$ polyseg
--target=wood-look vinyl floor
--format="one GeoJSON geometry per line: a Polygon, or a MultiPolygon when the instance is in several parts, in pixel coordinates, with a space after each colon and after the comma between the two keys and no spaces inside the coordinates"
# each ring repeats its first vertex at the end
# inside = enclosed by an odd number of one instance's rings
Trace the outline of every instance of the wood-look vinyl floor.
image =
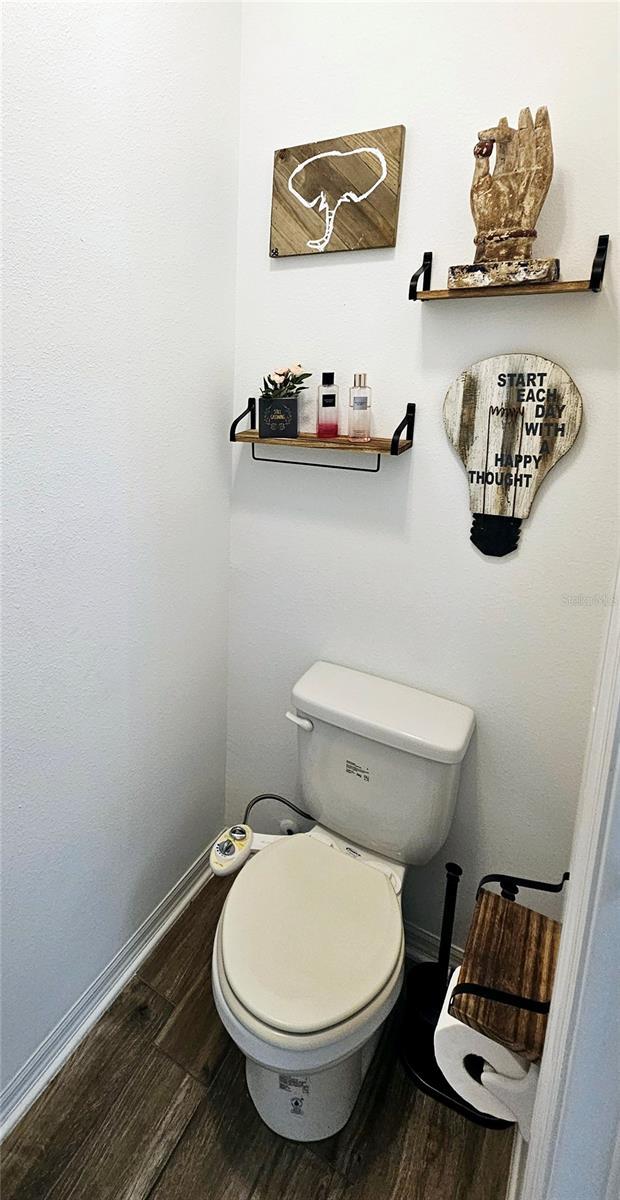
{"type": "Polygon", "coordinates": [[[483,1130],[417,1092],[397,1059],[395,1022],[386,1030],[350,1121],[341,1133],[321,1143],[301,1145],[277,1137],[260,1121],[246,1090],[243,1057],[226,1035],[215,1012],[210,981],[210,961],[215,927],[230,881],[210,879],[142,967],[3,1144],[1,1174],[3,1200],[504,1200],[513,1132],[483,1130]]]}

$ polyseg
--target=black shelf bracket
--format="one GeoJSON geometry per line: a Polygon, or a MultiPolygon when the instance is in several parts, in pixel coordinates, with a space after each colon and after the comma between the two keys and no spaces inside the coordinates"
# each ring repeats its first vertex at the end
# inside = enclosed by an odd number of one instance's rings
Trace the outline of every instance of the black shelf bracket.
{"type": "Polygon", "coordinates": [[[607,255],[609,244],[609,235],[600,235],[598,239],[597,247],[593,261],[590,279],[590,290],[596,292],[600,292],[604,276],[607,255]]]}
{"type": "Polygon", "coordinates": [[[424,253],[421,266],[415,271],[411,278],[409,288],[409,300],[415,301],[418,297],[418,280],[422,277],[422,290],[426,291],[430,291],[433,253],[428,251],[424,253]]]}
{"type": "Polygon", "coordinates": [[[399,455],[399,446],[401,434],[405,431],[406,440],[413,441],[415,423],[416,407],[415,403],[408,403],[406,409],[406,413],[404,418],[396,428],[392,436],[391,443],[390,454],[394,456],[399,455]]]}
{"type": "Polygon", "coordinates": [[[256,399],[252,397],[248,399],[248,404],[246,408],[233,422],[230,429],[229,438],[231,442],[236,442],[236,431],[238,426],[245,416],[250,415],[250,429],[256,430],[256,399]]]}

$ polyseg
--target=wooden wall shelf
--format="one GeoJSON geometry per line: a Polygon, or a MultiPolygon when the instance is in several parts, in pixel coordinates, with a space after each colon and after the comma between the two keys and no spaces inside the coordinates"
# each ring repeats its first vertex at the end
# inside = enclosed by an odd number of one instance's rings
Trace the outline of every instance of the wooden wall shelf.
{"type": "Polygon", "coordinates": [[[454,300],[472,298],[478,299],[505,296],[535,295],[570,292],[586,292],[592,290],[587,279],[577,281],[557,281],[553,283],[524,285],[496,286],[485,288],[469,288],[422,291],[418,293],[417,299],[423,302],[438,300],[454,300]]]}
{"type": "MultiPolygon", "coordinates": [[[[235,440],[239,442],[268,445],[327,450],[346,451],[360,454],[373,454],[388,455],[392,454],[390,438],[372,438],[366,442],[354,441],[345,436],[329,439],[321,439],[313,435],[302,434],[295,438],[261,438],[255,430],[248,430],[237,434],[235,440]]],[[[411,449],[413,442],[409,439],[400,440],[395,454],[399,455],[411,449]]]]}
{"type": "Polygon", "coordinates": [[[432,252],[425,252],[422,263],[411,278],[409,290],[409,299],[422,301],[500,298],[504,296],[545,295],[561,293],[600,292],[602,286],[610,235],[599,235],[598,242],[589,279],[570,281],[558,281],[551,283],[497,286],[482,288],[467,288],[431,290],[432,252]],[[418,282],[422,277],[422,288],[418,291],[418,282]]]}
{"type": "Polygon", "coordinates": [[[322,439],[314,435],[301,434],[294,438],[261,438],[256,428],[256,398],[250,398],[247,407],[234,421],[230,430],[230,442],[251,443],[253,460],[292,465],[304,465],[343,470],[350,470],[366,473],[375,473],[379,472],[382,456],[399,456],[412,449],[416,407],[415,403],[407,404],[405,415],[390,438],[372,438],[366,442],[361,442],[342,436],[330,439],[322,439]],[[357,455],[372,456],[377,460],[373,467],[350,467],[337,464],[275,458],[263,458],[256,455],[256,445],[264,445],[276,447],[293,447],[297,449],[345,452],[357,455]],[[237,427],[245,416],[249,416],[251,428],[238,432],[237,427]]]}

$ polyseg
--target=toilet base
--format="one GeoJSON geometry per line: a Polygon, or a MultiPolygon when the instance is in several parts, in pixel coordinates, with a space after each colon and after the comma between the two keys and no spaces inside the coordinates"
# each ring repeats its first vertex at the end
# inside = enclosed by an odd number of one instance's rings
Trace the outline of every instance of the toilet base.
{"type": "Polygon", "coordinates": [[[265,1124],[277,1134],[291,1140],[301,1142],[322,1140],[331,1136],[344,1127],[352,1112],[382,1031],[382,1025],[364,1045],[346,1058],[331,1066],[305,1074],[281,1072],[261,1065],[246,1057],[246,1077],[248,1089],[257,1110],[265,1124]]]}

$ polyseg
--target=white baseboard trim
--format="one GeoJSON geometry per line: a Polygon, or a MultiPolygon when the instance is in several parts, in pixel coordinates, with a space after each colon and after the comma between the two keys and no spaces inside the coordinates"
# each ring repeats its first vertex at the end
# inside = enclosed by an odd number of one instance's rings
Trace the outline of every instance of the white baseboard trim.
{"type": "Polygon", "coordinates": [[[198,857],[185,873],[44,1040],[0,1094],[0,1137],[4,1137],[56,1075],[69,1056],[134,974],[162,936],[178,917],[211,874],[209,863],[210,844],[198,857]]]}
{"type": "MultiPolygon", "coordinates": [[[[439,936],[428,931],[406,920],[404,924],[405,936],[405,948],[406,956],[415,961],[436,961],[439,948],[439,936]]],[[[451,962],[457,964],[462,962],[464,949],[452,943],[451,950],[451,962]]]]}

